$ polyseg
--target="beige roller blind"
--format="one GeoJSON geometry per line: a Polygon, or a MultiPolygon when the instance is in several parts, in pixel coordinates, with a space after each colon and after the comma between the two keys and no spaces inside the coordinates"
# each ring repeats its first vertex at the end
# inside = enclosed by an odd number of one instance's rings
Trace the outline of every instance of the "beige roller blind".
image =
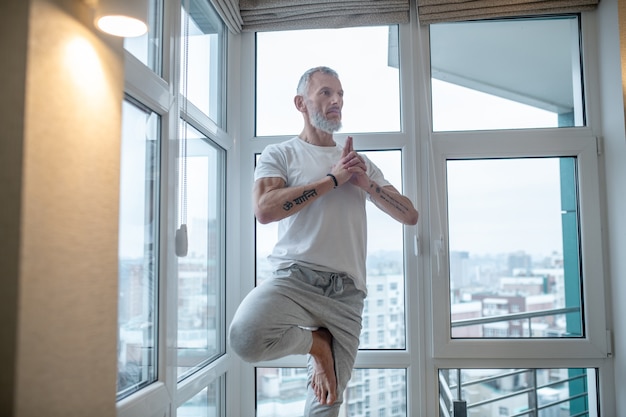
{"type": "Polygon", "coordinates": [[[468,20],[515,16],[568,13],[592,10],[596,8],[600,0],[549,0],[545,1],[537,0],[417,0],[418,10],[418,17],[421,24],[428,24],[438,22],[468,20]]]}
{"type": "Polygon", "coordinates": [[[239,9],[239,0],[211,0],[211,2],[218,13],[224,21],[227,26],[231,32],[236,33],[241,33],[243,23],[239,9]]]}
{"type": "Polygon", "coordinates": [[[409,21],[410,0],[317,0],[313,1],[291,0],[239,0],[239,8],[243,22],[242,31],[260,31],[347,27],[369,25],[381,25],[401,23],[405,23],[409,21]]]}

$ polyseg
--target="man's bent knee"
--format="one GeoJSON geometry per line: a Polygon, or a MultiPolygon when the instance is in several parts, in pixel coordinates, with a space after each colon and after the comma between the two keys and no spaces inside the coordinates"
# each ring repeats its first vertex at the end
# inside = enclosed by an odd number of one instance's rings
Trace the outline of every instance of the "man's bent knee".
{"type": "Polygon", "coordinates": [[[237,323],[233,323],[230,328],[229,335],[230,346],[235,352],[239,356],[246,362],[257,362],[262,360],[261,337],[253,327],[239,324],[237,323]]]}

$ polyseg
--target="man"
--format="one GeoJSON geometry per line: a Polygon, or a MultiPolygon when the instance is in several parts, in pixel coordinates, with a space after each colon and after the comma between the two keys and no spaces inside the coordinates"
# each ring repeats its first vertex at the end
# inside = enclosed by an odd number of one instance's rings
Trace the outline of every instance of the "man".
{"type": "Polygon", "coordinates": [[[333,133],[340,129],[343,100],[343,90],[336,71],[326,67],[317,67],[309,70],[301,77],[293,103],[304,117],[304,127],[300,135],[284,142],[266,147],[257,164],[253,194],[254,211],[258,221],[264,224],[279,220],[278,241],[269,259],[275,269],[273,278],[256,287],[244,300],[235,315],[230,330],[230,346],[245,360],[252,362],[275,359],[292,354],[308,354],[308,390],[304,416],[337,416],[343,399],[343,393],[350,378],[358,349],[363,301],[366,295],[366,221],[365,198],[403,224],[417,224],[418,213],[409,199],[386,181],[382,173],[370,160],[354,151],[351,137],[347,138],[343,148],[334,141],[333,133]]]}

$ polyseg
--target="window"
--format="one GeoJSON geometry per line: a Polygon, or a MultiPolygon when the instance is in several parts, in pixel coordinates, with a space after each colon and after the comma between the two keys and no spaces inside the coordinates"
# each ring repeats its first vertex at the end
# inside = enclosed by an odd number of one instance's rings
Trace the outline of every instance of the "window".
{"type": "Polygon", "coordinates": [[[224,389],[224,383],[223,378],[220,378],[210,384],[180,406],[179,406],[175,414],[179,417],[214,417],[224,415],[225,408],[222,399],[224,396],[221,394],[224,389]]]}
{"type": "Polygon", "coordinates": [[[397,42],[398,37],[397,26],[335,29],[262,32],[256,34],[257,59],[256,76],[256,136],[296,135],[301,131],[302,123],[301,116],[292,104],[300,76],[310,68],[321,65],[329,66],[339,73],[345,93],[342,131],[355,133],[370,132],[396,132],[400,130],[400,111],[399,78],[397,42]],[[372,92],[372,80],[376,80],[376,90],[372,92]],[[382,102],[386,108],[383,113],[379,108],[382,102]]]}
{"type": "Polygon", "coordinates": [[[440,416],[448,415],[445,411],[452,412],[454,401],[463,401],[462,406],[465,410],[465,415],[494,415],[499,416],[528,415],[549,417],[554,416],[583,416],[596,415],[597,410],[591,408],[596,395],[597,373],[595,369],[445,369],[439,371],[439,391],[440,403],[445,405],[440,412],[440,416]]]}
{"type": "MultiPolygon", "coordinates": [[[[256,81],[254,140],[247,144],[251,155],[258,155],[268,143],[282,141],[285,135],[297,135],[302,129],[302,117],[292,105],[300,75],[310,68],[321,65],[329,66],[338,72],[345,93],[341,132],[334,135],[340,143],[348,133],[363,133],[354,136],[355,146],[381,169],[389,181],[401,191],[406,186],[403,176],[403,158],[406,138],[401,135],[399,56],[397,47],[398,27],[360,27],[359,28],[255,33],[256,70],[252,75],[256,81]]],[[[391,364],[380,369],[389,381],[394,374],[402,374],[402,383],[388,389],[403,392],[392,400],[392,396],[369,396],[370,378],[376,387],[378,370],[370,372],[366,369],[355,369],[349,386],[362,385],[362,389],[347,390],[351,395],[346,406],[348,411],[353,410],[358,415],[379,415],[379,408],[388,413],[395,404],[401,415],[407,415],[405,378],[406,370],[405,358],[393,360],[393,355],[402,354],[406,348],[405,291],[405,247],[403,226],[367,202],[368,230],[367,279],[368,297],[365,301],[359,355],[382,354],[378,364],[391,364]],[[395,315],[393,323],[387,318],[395,315]]],[[[291,396],[289,388],[305,390],[306,376],[299,381],[281,382],[278,390],[273,367],[290,366],[295,362],[285,358],[257,368],[257,416],[279,414],[275,407],[293,404],[293,413],[302,413],[304,396],[291,396]]],[[[255,223],[256,286],[272,272],[267,258],[276,240],[277,225],[255,223]]]]}
{"type": "Polygon", "coordinates": [[[208,1],[190,0],[181,2],[180,66],[179,92],[181,96],[180,143],[176,170],[179,194],[177,211],[181,226],[186,224],[187,236],[187,250],[185,255],[177,257],[177,378],[179,382],[204,369],[225,352],[226,339],[225,320],[225,268],[226,152],[216,141],[216,136],[205,133],[213,131],[223,112],[221,98],[222,86],[225,82],[221,68],[224,60],[224,25],[208,1]],[[194,120],[193,127],[189,121],[194,120]]]}
{"type": "Polygon", "coordinates": [[[224,75],[222,68],[224,63],[221,57],[225,40],[225,31],[224,26],[213,8],[207,0],[189,0],[183,2],[181,14],[181,26],[182,30],[181,43],[181,73],[180,92],[189,102],[219,126],[223,126],[223,116],[222,86],[224,75]],[[184,9],[188,3],[189,11],[184,9]]]}
{"type": "Polygon", "coordinates": [[[142,36],[134,37],[124,38],[124,48],[143,64],[158,75],[161,75],[162,69],[162,45],[163,41],[162,34],[162,26],[163,0],[150,0],[149,5],[148,32],[142,36]]]}
{"type": "Polygon", "coordinates": [[[160,117],[147,108],[131,100],[125,100],[123,104],[123,124],[121,154],[119,256],[118,347],[118,381],[117,392],[118,398],[123,398],[154,382],[157,377],[157,332],[159,321],[158,307],[159,223],[159,187],[158,174],[160,170],[160,117]]]}
{"type": "Polygon", "coordinates": [[[489,337],[584,337],[579,254],[579,238],[575,158],[547,158],[530,158],[447,160],[447,188],[450,258],[450,313],[452,324],[452,337],[472,338],[489,337]]]}
{"type": "Polygon", "coordinates": [[[597,358],[607,357],[603,278],[600,228],[600,197],[596,190],[599,176],[596,138],[586,124],[581,63],[579,16],[564,16],[483,21],[430,25],[433,130],[430,134],[433,187],[430,209],[434,215],[433,264],[433,337],[432,363],[438,370],[439,416],[449,415],[456,401],[464,401],[469,415],[597,415],[597,358]],[[496,362],[504,366],[498,369],[484,368],[496,362]],[[553,34],[548,42],[539,41],[549,33],[553,34]],[[558,52],[549,42],[559,43],[558,52]]]}
{"type": "MultiPolygon", "coordinates": [[[[436,192],[433,198],[435,214],[441,206],[446,214],[433,220],[446,230],[435,245],[445,245],[447,266],[441,268],[442,246],[435,248],[437,266],[435,274],[446,273],[446,280],[433,280],[435,292],[445,291],[448,302],[444,308],[440,303],[434,305],[435,327],[447,322],[448,332],[434,332],[434,338],[440,343],[435,350],[437,356],[467,355],[471,340],[484,340],[473,354],[479,355],[517,357],[561,355],[562,348],[549,340],[569,339],[568,352],[583,348],[589,357],[602,356],[606,353],[605,327],[602,310],[603,286],[592,278],[602,274],[600,258],[599,195],[590,189],[598,180],[596,140],[587,129],[545,129],[533,131],[512,130],[476,133],[432,133],[433,160],[441,163],[435,170],[436,192]],[[536,349],[526,349],[514,339],[534,339],[538,345],[536,349]],[[506,343],[488,343],[488,339],[506,339],[506,343]]],[[[503,35],[530,25],[537,30],[561,32],[566,25],[570,44],[578,45],[579,34],[576,16],[563,18],[475,22],[469,23],[477,32],[494,30],[506,24],[503,35]]],[[[459,26],[455,24],[431,25],[432,57],[439,56],[446,44],[436,40],[458,35],[459,26]]],[[[464,110],[459,113],[450,107],[444,120],[452,124],[465,117],[464,110]]],[[[481,38],[472,42],[478,50],[488,49],[491,41],[481,38]]],[[[535,74],[535,79],[550,78],[552,73],[545,68],[535,74]]],[[[535,117],[519,108],[516,113],[530,120],[535,117]]],[[[572,121],[581,120],[574,105],[572,121]]],[[[579,76],[574,76],[574,85],[580,84],[579,76]]],[[[434,57],[431,66],[438,62],[434,57]]]]}
{"type": "MultiPolygon", "coordinates": [[[[601,393],[595,391],[598,381],[606,381],[607,321],[605,317],[598,159],[598,146],[588,113],[596,101],[586,83],[596,76],[581,47],[589,43],[589,35],[582,32],[593,20],[585,14],[433,24],[429,26],[399,25],[396,33],[381,30],[397,47],[397,61],[383,59],[374,51],[372,68],[397,66],[398,96],[384,77],[371,76],[381,115],[371,118],[365,110],[347,113],[354,108],[352,79],[359,78],[333,61],[332,51],[339,50],[347,56],[359,46],[344,47],[341,30],[274,32],[250,34],[242,46],[255,58],[256,68],[242,68],[244,79],[255,83],[255,94],[245,95],[251,119],[242,146],[246,177],[252,178],[254,157],[267,145],[300,133],[302,122],[292,103],[298,77],[308,68],[323,64],[337,69],[345,88],[344,127],[338,136],[354,134],[357,149],[363,149],[378,165],[377,155],[392,155],[393,167],[384,173],[399,172],[399,180],[391,182],[419,195],[420,221],[415,238],[402,228],[397,233],[386,224],[377,231],[378,221],[369,211],[368,292],[356,365],[363,382],[362,406],[358,389],[347,391],[356,401],[347,403],[344,413],[367,416],[412,415],[449,416],[453,400],[465,400],[471,415],[585,415],[577,400],[588,405],[589,415],[595,415],[601,393]],[[478,250],[484,241],[492,242],[492,250],[478,250]],[[377,380],[382,375],[387,385],[381,393],[377,380]],[[302,44],[312,59],[298,55],[302,44]],[[394,123],[376,125],[389,117],[394,123]],[[420,71],[421,62],[431,71],[420,71]],[[479,223],[477,212],[487,220],[479,223]]],[[[277,383],[273,373],[248,391],[256,392],[257,410],[298,402],[298,396],[289,397],[287,380],[277,383]],[[285,397],[261,397],[268,392],[285,397]]],[[[264,259],[277,232],[268,225],[256,225],[256,284],[269,270],[264,259]]],[[[257,364],[256,372],[302,365],[295,357],[257,364]]],[[[351,62],[347,66],[363,70],[364,66],[351,62]]],[[[355,100],[366,104],[370,96],[355,100]]]]}
{"type": "Polygon", "coordinates": [[[225,351],[224,287],[225,283],[224,256],[225,195],[224,176],[224,151],[193,127],[185,124],[186,134],[186,156],[181,168],[180,188],[187,187],[179,211],[186,211],[188,242],[187,256],[178,257],[178,378],[182,379],[225,351]]]}
{"type": "MultiPolygon", "coordinates": [[[[294,416],[302,414],[306,397],[306,386],[307,376],[304,368],[293,377],[289,378],[284,377],[284,373],[278,368],[256,368],[257,390],[256,397],[257,407],[257,417],[294,416]]],[[[374,377],[367,374],[365,369],[356,368],[353,372],[353,376],[344,394],[344,406],[349,410],[357,410],[354,415],[364,415],[382,407],[391,408],[391,403],[393,398],[394,407],[398,407],[398,414],[406,416],[406,387],[404,383],[395,385],[392,389],[384,386],[385,377],[395,376],[396,379],[404,381],[405,369],[380,369],[381,375],[378,379],[383,381],[383,387],[380,389],[380,382],[376,383],[374,377]],[[367,396],[370,384],[379,385],[378,394],[373,397],[367,396]],[[387,397],[384,392],[394,392],[387,397]]],[[[347,415],[342,411],[341,416],[347,415]]]]}
{"type": "Polygon", "coordinates": [[[559,18],[534,18],[435,24],[430,26],[432,93],[433,131],[446,131],[584,126],[584,122],[579,25],[579,16],[566,16],[559,18]]]}
{"type": "Polygon", "coordinates": [[[224,415],[228,395],[237,395],[226,391],[229,372],[236,366],[234,359],[226,356],[226,214],[227,210],[226,163],[234,139],[224,129],[226,112],[224,100],[225,80],[226,32],[222,21],[207,0],[185,0],[170,2],[166,8],[162,0],[151,0],[150,33],[144,37],[126,40],[126,99],[123,109],[122,162],[120,208],[120,273],[117,414],[121,417],[137,415],[224,415]]]}

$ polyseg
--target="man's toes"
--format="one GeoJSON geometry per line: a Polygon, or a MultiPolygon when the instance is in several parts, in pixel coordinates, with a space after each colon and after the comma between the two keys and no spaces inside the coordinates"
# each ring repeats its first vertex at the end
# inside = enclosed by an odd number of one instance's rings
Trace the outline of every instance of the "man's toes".
{"type": "Polygon", "coordinates": [[[334,391],[329,391],[328,394],[327,399],[327,403],[328,405],[332,405],[336,400],[336,395],[334,391]]]}
{"type": "Polygon", "coordinates": [[[319,403],[324,404],[325,402],[325,398],[324,391],[321,389],[317,389],[316,392],[316,397],[319,403]]]}

